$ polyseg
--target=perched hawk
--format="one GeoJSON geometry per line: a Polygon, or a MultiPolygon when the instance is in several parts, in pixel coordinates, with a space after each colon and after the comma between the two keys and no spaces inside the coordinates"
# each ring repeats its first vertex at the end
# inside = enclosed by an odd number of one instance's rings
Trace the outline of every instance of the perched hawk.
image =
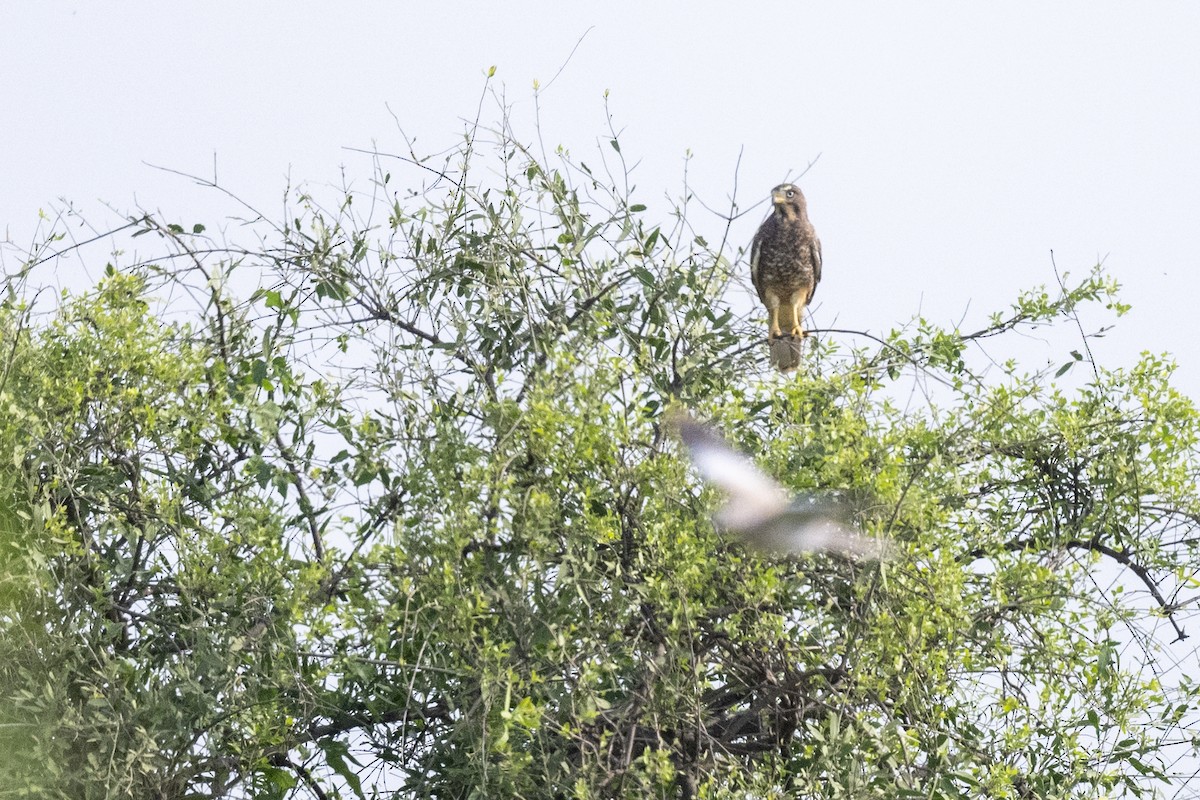
{"type": "Polygon", "coordinates": [[[799,188],[791,184],[783,184],[772,189],[772,213],[760,226],[751,244],[751,278],[759,296],[769,313],[770,361],[783,373],[799,367],[803,336],[802,318],[820,280],[822,264],[821,246],[807,215],[805,198],[799,188]]]}
{"type": "Polygon", "coordinates": [[[784,487],[758,469],[748,457],[729,446],[719,434],[685,414],[679,414],[672,421],[687,447],[693,462],[703,478],[726,493],[727,502],[713,518],[716,523],[758,549],[778,554],[793,554],[807,552],[830,552],[850,558],[886,559],[890,544],[886,541],[865,536],[848,526],[845,507],[830,497],[812,494],[790,497],[784,487]]]}

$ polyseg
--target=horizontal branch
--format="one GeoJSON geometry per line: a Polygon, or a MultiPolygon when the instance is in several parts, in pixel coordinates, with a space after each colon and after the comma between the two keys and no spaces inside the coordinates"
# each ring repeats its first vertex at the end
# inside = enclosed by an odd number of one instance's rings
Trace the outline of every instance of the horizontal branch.
{"type": "MultiPolygon", "coordinates": [[[[1147,589],[1176,632],[1176,641],[1187,639],[1188,635],[1175,619],[1174,614],[1178,606],[1167,601],[1147,567],[1136,561],[1133,553],[1127,549],[1119,550],[1103,544],[1095,540],[1072,539],[1062,543],[1063,547],[1070,549],[1081,549],[1097,553],[1109,558],[1130,570],[1142,583],[1147,589]]],[[[1010,552],[1023,551],[1034,551],[1039,543],[1031,539],[1017,539],[1003,545],[1003,549],[1010,552]]],[[[974,559],[983,558],[990,554],[984,548],[976,548],[968,552],[969,557],[974,559]]]]}

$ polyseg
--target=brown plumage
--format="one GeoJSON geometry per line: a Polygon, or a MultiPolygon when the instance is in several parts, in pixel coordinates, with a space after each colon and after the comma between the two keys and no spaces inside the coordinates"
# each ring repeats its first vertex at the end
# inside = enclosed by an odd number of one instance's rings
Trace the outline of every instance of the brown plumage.
{"type": "Polygon", "coordinates": [[[772,189],[772,213],[760,226],[751,244],[751,279],[769,315],[770,361],[783,373],[799,367],[804,332],[802,327],[803,315],[821,278],[822,258],[820,242],[807,215],[805,198],[799,188],[791,184],[783,184],[772,189]]]}

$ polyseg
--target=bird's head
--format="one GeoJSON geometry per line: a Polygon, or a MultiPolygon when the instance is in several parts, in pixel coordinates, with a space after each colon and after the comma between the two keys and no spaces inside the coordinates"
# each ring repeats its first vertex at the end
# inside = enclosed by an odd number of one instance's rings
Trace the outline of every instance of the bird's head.
{"type": "Polygon", "coordinates": [[[786,183],[775,187],[772,191],[772,201],[775,213],[791,219],[804,214],[806,205],[804,196],[799,188],[793,184],[786,183]]]}

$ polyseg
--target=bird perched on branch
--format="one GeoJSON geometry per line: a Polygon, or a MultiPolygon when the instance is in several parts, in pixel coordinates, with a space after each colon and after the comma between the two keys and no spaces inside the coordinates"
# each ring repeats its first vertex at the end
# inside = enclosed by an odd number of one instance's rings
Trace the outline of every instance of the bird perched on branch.
{"type": "Polygon", "coordinates": [[[802,326],[803,314],[821,278],[822,262],[821,245],[807,216],[806,201],[800,189],[792,184],[782,184],[772,189],[772,213],[762,224],[753,239],[751,247],[751,279],[769,315],[770,361],[782,372],[788,372],[799,367],[804,333],[802,326]]]}
{"type": "Polygon", "coordinates": [[[865,536],[848,526],[844,505],[831,498],[808,493],[790,497],[785,488],[764,473],[745,455],[731,447],[717,432],[684,414],[679,414],[672,420],[702,478],[727,494],[727,503],[713,516],[716,523],[758,549],[779,554],[791,554],[807,552],[829,552],[852,558],[881,559],[887,556],[888,546],[886,541],[865,536]]]}

